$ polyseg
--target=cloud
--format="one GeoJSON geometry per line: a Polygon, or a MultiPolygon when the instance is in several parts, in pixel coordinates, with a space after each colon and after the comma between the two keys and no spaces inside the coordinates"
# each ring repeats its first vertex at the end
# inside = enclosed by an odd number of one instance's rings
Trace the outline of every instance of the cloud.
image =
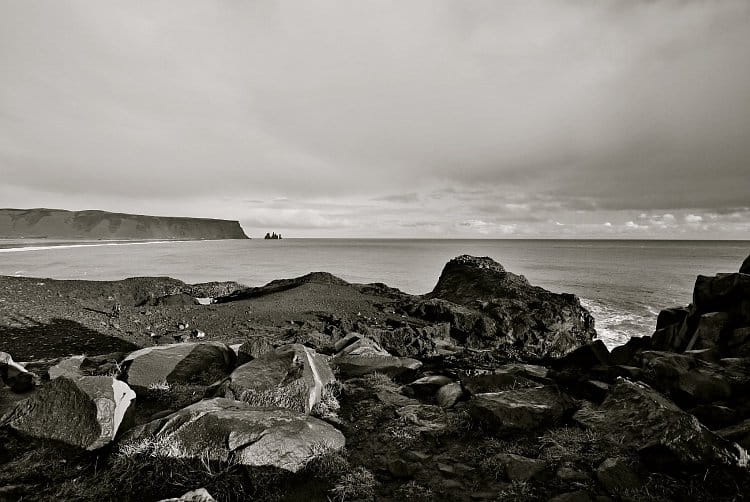
{"type": "Polygon", "coordinates": [[[309,225],[315,231],[386,234],[417,222],[432,222],[415,228],[502,236],[512,234],[557,235],[546,221],[559,221],[567,231],[588,235],[596,231],[639,232],[657,236],[684,231],[737,238],[748,221],[746,187],[750,167],[750,67],[746,62],[750,39],[750,4],[746,0],[613,2],[553,0],[474,1],[416,0],[411,2],[334,0],[233,2],[167,1],[156,4],[40,0],[35,2],[7,2],[0,6],[0,162],[4,184],[0,191],[6,205],[74,207],[86,203],[113,210],[170,212],[244,219],[248,224],[309,225]],[[298,213],[268,213],[264,201],[285,198],[284,207],[298,213]],[[688,222],[688,214],[703,215],[704,221],[688,222]],[[469,221],[484,222],[484,226],[460,226],[469,221]]]}
{"type": "Polygon", "coordinates": [[[418,193],[412,192],[411,193],[399,194],[377,197],[376,197],[371,200],[378,201],[388,202],[405,203],[410,203],[417,202],[419,199],[418,193]]]}

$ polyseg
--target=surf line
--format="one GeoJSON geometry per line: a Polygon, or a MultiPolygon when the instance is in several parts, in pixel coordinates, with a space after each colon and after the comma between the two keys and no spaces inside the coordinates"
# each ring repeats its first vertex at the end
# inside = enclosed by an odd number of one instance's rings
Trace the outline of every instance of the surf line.
{"type": "Polygon", "coordinates": [[[22,252],[33,251],[41,251],[55,249],[65,249],[87,247],[121,246],[136,245],[158,244],[180,242],[189,242],[187,241],[180,241],[168,240],[166,241],[155,241],[133,242],[112,242],[104,243],[82,244],[67,244],[43,246],[31,246],[8,248],[1,248],[0,253],[22,252]]]}

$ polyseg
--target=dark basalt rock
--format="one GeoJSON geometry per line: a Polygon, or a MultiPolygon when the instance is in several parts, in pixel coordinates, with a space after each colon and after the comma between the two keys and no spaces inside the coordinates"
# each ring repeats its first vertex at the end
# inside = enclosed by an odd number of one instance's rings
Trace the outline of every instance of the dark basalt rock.
{"type": "Polygon", "coordinates": [[[679,325],[685,320],[689,313],[688,309],[684,307],[675,307],[661,310],[657,317],[656,330],[668,327],[676,324],[679,325]]]}
{"type": "Polygon", "coordinates": [[[608,365],[610,361],[610,352],[601,340],[596,340],[592,342],[577,348],[560,358],[551,361],[551,367],[559,369],[569,369],[573,368],[587,370],[599,365],[608,365]]]}
{"type": "Polygon", "coordinates": [[[574,414],[575,420],[609,438],[630,445],[640,451],[643,461],[660,470],[672,470],[682,468],[704,468],[710,465],[720,465],[746,467],[748,462],[747,451],[721,438],[707,429],[693,416],[682,411],[672,402],[647,385],[620,378],[612,388],[603,403],[598,408],[586,407],[574,414]]]}
{"type": "Polygon", "coordinates": [[[701,360],[689,355],[668,352],[649,351],[642,353],[643,361],[643,368],[651,384],[660,391],[669,395],[677,402],[686,407],[691,407],[716,401],[723,401],[729,399],[732,394],[729,372],[717,365],[701,360]]]}
{"type": "Polygon", "coordinates": [[[652,344],[650,336],[643,336],[641,337],[632,337],[624,344],[613,348],[610,354],[610,363],[614,365],[619,365],[628,366],[635,365],[637,355],[644,350],[649,350],[652,344]]]}
{"type": "MultiPolygon", "coordinates": [[[[465,320],[470,319],[470,329],[456,330],[467,332],[467,339],[476,347],[512,346],[527,353],[542,357],[559,357],[592,340],[596,335],[593,318],[574,295],[553,293],[539,287],[532,286],[524,277],[507,272],[502,266],[491,259],[462,255],[446,263],[436,286],[426,299],[447,301],[474,311],[474,317],[462,310],[461,315],[465,320]]],[[[448,318],[447,321],[454,325],[455,321],[448,318]]],[[[451,310],[442,305],[444,310],[451,310]]]]}
{"type": "Polygon", "coordinates": [[[739,272],[742,273],[746,274],[750,274],[750,254],[743,262],[740,268],[739,272]]]}
{"type": "Polygon", "coordinates": [[[717,349],[719,356],[744,356],[750,354],[750,337],[745,336],[743,329],[750,327],[750,274],[744,273],[718,274],[712,277],[699,275],[696,280],[693,293],[693,303],[686,308],[675,308],[662,311],[659,316],[656,330],[652,338],[652,349],[682,352],[697,349],[717,349]]]}
{"type": "Polygon", "coordinates": [[[713,277],[699,275],[695,284],[693,296],[693,303],[698,313],[717,312],[727,312],[744,325],[750,323],[750,274],[733,273],[731,274],[718,274],[713,277]]]}
{"type": "Polygon", "coordinates": [[[549,427],[558,423],[576,408],[571,399],[552,386],[530,388],[509,390],[492,393],[475,394],[468,402],[468,410],[470,414],[488,433],[499,436],[506,436],[518,433],[529,432],[544,427],[549,427]]]}

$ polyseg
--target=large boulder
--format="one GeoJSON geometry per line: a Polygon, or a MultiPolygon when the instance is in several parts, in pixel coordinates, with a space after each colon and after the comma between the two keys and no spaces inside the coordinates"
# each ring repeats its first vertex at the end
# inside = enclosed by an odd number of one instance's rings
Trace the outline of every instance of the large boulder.
{"type": "Polygon", "coordinates": [[[610,354],[606,346],[601,340],[598,339],[576,348],[560,358],[555,359],[551,362],[551,366],[557,369],[567,369],[588,370],[598,365],[608,365],[610,361],[610,354]]]}
{"type": "Polygon", "coordinates": [[[511,435],[516,433],[533,431],[542,427],[551,426],[559,422],[575,409],[573,401],[553,386],[541,386],[540,387],[509,390],[492,393],[475,394],[468,402],[468,410],[470,415],[490,433],[499,436],[511,435]]]}
{"type": "Polygon", "coordinates": [[[723,273],[712,276],[698,275],[693,292],[693,303],[686,308],[673,308],[661,312],[657,321],[657,326],[652,338],[652,349],[683,352],[695,349],[716,349],[724,356],[750,355],[750,340],[742,340],[742,329],[750,326],[750,273],[723,273]]]}
{"type": "Polygon", "coordinates": [[[238,347],[237,354],[237,363],[242,364],[246,363],[273,351],[275,347],[270,337],[264,336],[253,336],[248,339],[238,347]]]}
{"type": "Polygon", "coordinates": [[[716,464],[747,467],[747,453],[744,449],[721,438],[707,429],[693,416],[682,411],[673,403],[647,385],[618,378],[603,403],[597,408],[585,407],[574,414],[574,419],[581,424],[618,443],[630,445],[641,453],[644,461],[659,469],[671,469],[685,467],[703,467],[716,464]]]}
{"type": "Polygon", "coordinates": [[[354,378],[363,376],[374,373],[380,373],[388,376],[392,378],[396,378],[413,375],[423,365],[420,361],[410,358],[385,355],[338,355],[330,360],[330,364],[334,371],[338,371],[342,378],[354,378]]]}
{"type": "Polygon", "coordinates": [[[546,367],[536,365],[517,363],[513,363],[500,366],[492,370],[475,370],[461,375],[461,382],[466,390],[472,394],[488,393],[511,389],[534,387],[551,382],[548,377],[549,372],[546,367]]]}
{"type": "Polygon", "coordinates": [[[750,274],[732,273],[730,274],[718,274],[712,277],[699,275],[696,280],[693,295],[693,303],[698,313],[717,312],[728,312],[735,320],[738,325],[750,325],[750,274]]]}
{"type": "Polygon", "coordinates": [[[723,341],[732,329],[732,319],[729,313],[725,312],[711,312],[700,315],[697,319],[695,330],[686,350],[701,349],[718,347],[721,341],[723,341]]]}
{"type": "Polygon", "coordinates": [[[124,378],[134,389],[147,388],[151,385],[181,383],[209,383],[226,374],[233,368],[236,356],[233,350],[223,343],[215,342],[204,342],[202,343],[181,343],[143,348],[128,355],[123,361],[124,378]]]}
{"type": "Polygon", "coordinates": [[[527,353],[542,357],[559,357],[592,340],[596,335],[593,318],[574,295],[553,293],[542,288],[530,285],[524,277],[505,271],[503,267],[491,259],[462,255],[446,263],[435,289],[425,297],[429,299],[441,299],[472,309],[491,319],[493,323],[486,323],[489,330],[486,335],[487,341],[482,344],[486,347],[512,346],[527,353]]]}
{"type": "Polygon", "coordinates": [[[231,461],[250,466],[270,466],[294,472],[298,471],[314,458],[327,452],[338,450],[345,446],[344,435],[332,426],[316,418],[283,408],[259,408],[240,401],[223,398],[214,398],[196,403],[165,417],[132,429],[123,437],[123,441],[131,444],[146,443],[153,448],[152,455],[173,458],[191,458],[221,461],[231,461]]]}
{"type": "Polygon", "coordinates": [[[651,348],[652,341],[650,336],[633,336],[624,344],[613,348],[610,354],[610,364],[615,365],[631,366],[635,365],[638,354],[644,350],[647,350],[651,348]]]}
{"type": "Polygon", "coordinates": [[[106,376],[86,376],[75,378],[59,377],[44,386],[31,397],[17,404],[13,410],[0,420],[0,424],[32,437],[56,440],[82,449],[93,450],[104,446],[113,440],[125,418],[135,394],[126,383],[106,376]]]}
{"type": "Polygon", "coordinates": [[[243,401],[255,406],[270,406],[287,408],[304,413],[310,413],[321,400],[325,387],[335,380],[333,373],[328,364],[325,356],[317,353],[312,349],[299,344],[293,344],[280,347],[236,368],[231,374],[224,390],[225,397],[243,401]]]}
{"type": "Polygon", "coordinates": [[[684,406],[691,407],[695,405],[727,400],[732,396],[732,388],[730,382],[735,380],[734,375],[719,365],[704,361],[691,355],[654,351],[644,351],[642,355],[644,371],[648,381],[657,389],[669,395],[676,401],[684,406]]]}
{"type": "Polygon", "coordinates": [[[689,309],[684,307],[672,307],[660,311],[657,317],[656,330],[662,329],[670,326],[682,324],[689,314],[689,309]]]}

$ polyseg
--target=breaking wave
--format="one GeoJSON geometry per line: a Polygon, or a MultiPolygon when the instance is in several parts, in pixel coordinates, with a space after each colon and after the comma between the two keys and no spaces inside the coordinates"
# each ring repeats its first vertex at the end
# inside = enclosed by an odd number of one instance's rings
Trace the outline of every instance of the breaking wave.
{"type": "Polygon", "coordinates": [[[581,299],[581,304],[591,313],[595,320],[595,326],[598,336],[610,350],[615,347],[624,344],[633,336],[652,335],[658,311],[650,306],[642,306],[633,310],[608,304],[595,300],[581,299]]]}

